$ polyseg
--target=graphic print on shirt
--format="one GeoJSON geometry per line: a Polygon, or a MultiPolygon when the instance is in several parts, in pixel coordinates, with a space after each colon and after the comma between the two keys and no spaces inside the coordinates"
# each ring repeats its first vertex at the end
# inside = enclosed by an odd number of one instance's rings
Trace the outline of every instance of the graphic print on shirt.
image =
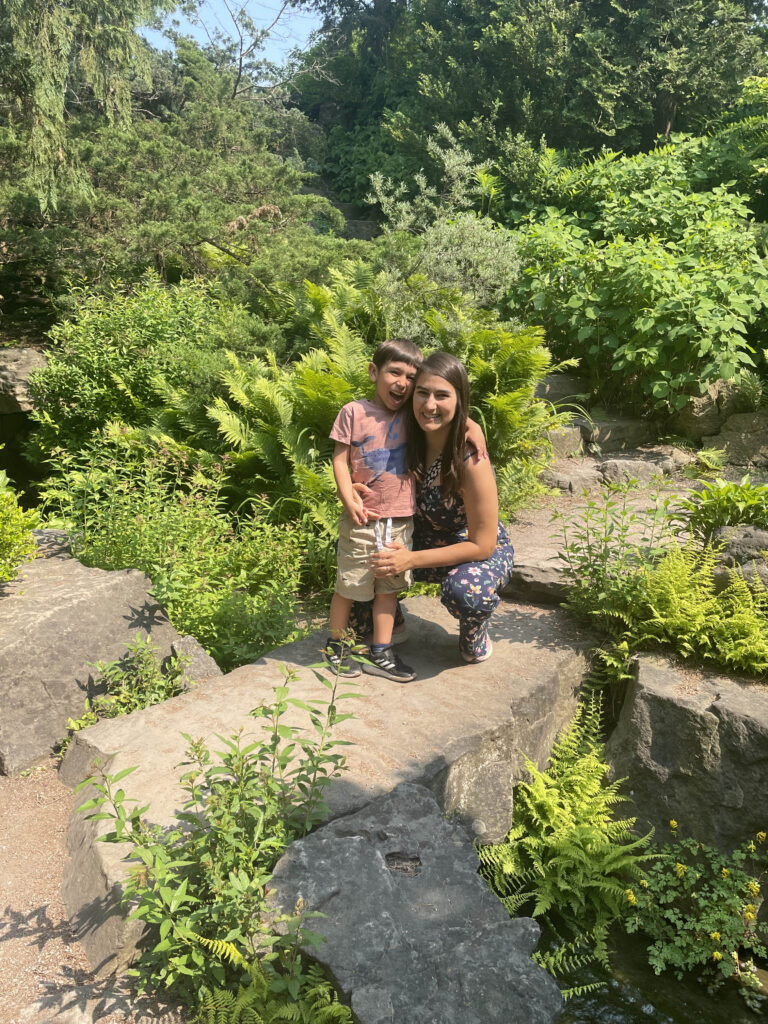
{"type": "MultiPolygon", "coordinates": [[[[406,456],[406,446],[405,442],[393,448],[377,448],[366,451],[365,446],[374,440],[374,435],[370,435],[359,441],[351,440],[351,446],[357,450],[357,458],[373,475],[370,482],[377,480],[383,473],[390,473],[399,476],[407,474],[406,456]]],[[[396,417],[389,425],[387,431],[387,441],[397,440],[400,432],[396,417]]]]}

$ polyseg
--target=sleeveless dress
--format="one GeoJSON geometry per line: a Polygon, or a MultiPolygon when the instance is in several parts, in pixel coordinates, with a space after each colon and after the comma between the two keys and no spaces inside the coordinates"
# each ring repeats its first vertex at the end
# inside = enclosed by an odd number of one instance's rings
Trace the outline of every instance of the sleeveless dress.
{"type": "MultiPolygon", "coordinates": [[[[488,559],[459,565],[415,570],[414,575],[418,581],[441,583],[441,601],[450,613],[459,620],[459,642],[462,655],[471,662],[486,657],[491,647],[486,625],[499,602],[498,589],[508,581],[514,562],[514,550],[504,526],[499,521],[496,549],[488,559]]],[[[441,457],[428,468],[422,481],[417,484],[417,509],[414,519],[413,549],[418,550],[444,547],[468,540],[466,509],[461,495],[444,496],[440,485],[441,457]]]]}
{"type": "MultiPolygon", "coordinates": [[[[498,589],[508,581],[514,560],[514,550],[504,527],[499,521],[496,549],[487,560],[450,566],[413,570],[416,581],[441,584],[441,601],[451,615],[459,620],[459,642],[462,655],[468,661],[484,660],[491,648],[486,624],[499,602],[498,589]]],[[[445,498],[440,485],[441,457],[428,468],[423,480],[417,483],[413,544],[413,550],[434,549],[468,540],[467,519],[465,505],[460,494],[445,498]]],[[[349,625],[361,636],[372,632],[372,603],[355,603],[349,625]]],[[[395,625],[403,621],[399,606],[395,625]]]]}

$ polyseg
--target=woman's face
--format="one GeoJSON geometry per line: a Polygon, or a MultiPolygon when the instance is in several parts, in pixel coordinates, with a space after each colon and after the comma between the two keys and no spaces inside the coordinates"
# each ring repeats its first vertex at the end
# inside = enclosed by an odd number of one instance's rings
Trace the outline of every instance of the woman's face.
{"type": "Polygon", "coordinates": [[[415,418],[421,429],[427,433],[436,432],[448,426],[453,420],[457,410],[458,400],[456,389],[444,378],[433,374],[425,373],[418,376],[414,387],[413,400],[413,409],[415,418]]]}

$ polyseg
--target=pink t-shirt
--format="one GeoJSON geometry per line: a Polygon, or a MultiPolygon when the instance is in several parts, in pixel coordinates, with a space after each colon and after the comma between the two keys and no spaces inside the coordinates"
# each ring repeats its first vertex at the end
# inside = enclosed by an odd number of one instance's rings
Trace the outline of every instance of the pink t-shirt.
{"type": "Polygon", "coordinates": [[[350,473],[352,481],[366,484],[373,492],[362,500],[367,510],[385,517],[407,517],[415,512],[415,487],[412,474],[407,470],[406,451],[406,438],[407,422],[402,409],[394,413],[369,400],[352,401],[341,408],[330,434],[331,439],[349,446],[350,473]]]}

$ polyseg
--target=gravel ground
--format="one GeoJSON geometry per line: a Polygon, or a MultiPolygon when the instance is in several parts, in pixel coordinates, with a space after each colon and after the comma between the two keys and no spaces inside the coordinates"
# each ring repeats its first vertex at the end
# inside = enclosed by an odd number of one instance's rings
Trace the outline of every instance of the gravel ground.
{"type": "Polygon", "coordinates": [[[180,1024],[179,1014],[136,997],[125,985],[116,985],[114,979],[94,980],[83,950],[77,942],[68,923],[60,892],[62,868],[66,858],[66,829],[77,796],[60,782],[53,760],[17,778],[0,777],[0,905],[3,909],[0,925],[0,1024],[148,1024],[158,1022],[180,1024]]]}

